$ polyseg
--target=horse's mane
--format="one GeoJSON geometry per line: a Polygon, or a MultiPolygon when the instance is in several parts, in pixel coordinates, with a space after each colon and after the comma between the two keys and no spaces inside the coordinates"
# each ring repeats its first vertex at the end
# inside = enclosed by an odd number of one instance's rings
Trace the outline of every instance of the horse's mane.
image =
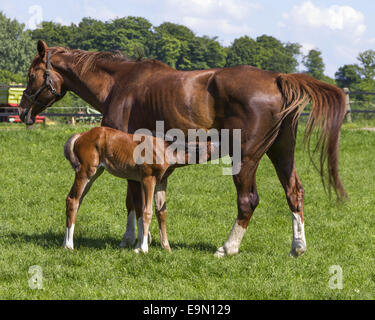
{"type": "Polygon", "coordinates": [[[140,53],[138,58],[132,59],[125,55],[119,51],[87,51],[79,49],[72,49],[65,47],[52,47],[47,50],[50,50],[52,55],[59,53],[63,53],[68,54],[73,57],[74,61],[74,66],[77,67],[78,71],[81,75],[85,74],[88,71],[94,71],[98,62],[100,61],[109,62],[141,62],[150,63],[157,66],[170,68],[172,68],[160,61],[152,59],[143,59],[143,57],[140,53]]]}
{"type": "Polygon", "coordinates": [[[53,47],[49,49],[52,54],[63,53],[68,54],[73,57],[74,61],[74,66],[78,68],[79,73],[83,75],[88,71],[93,71],[99,61],[116,61],[120,62],[127,61],[125,62],[134,61],[119,51],[87,51],[79,49],[72,49],[65,47],[53,47]]]}

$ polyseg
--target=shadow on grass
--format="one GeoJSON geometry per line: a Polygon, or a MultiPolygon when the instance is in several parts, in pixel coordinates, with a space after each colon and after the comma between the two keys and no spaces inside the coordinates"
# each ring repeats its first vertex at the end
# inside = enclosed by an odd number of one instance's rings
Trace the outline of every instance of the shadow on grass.
{"type": "MultiPolygon", "coordinates": [[[[48,232],[37,234],[15,233],[14,232],[3,236],[3,239],[6,239],[14,245],[20,245],[30,243],[48,249],[53,249],[62,248],[62,244],[64,239],[64,234],[51,231],[46,231],[48,232]]],[[[76,249],[83,248],[105,249],[109,248],[114,249],[120,249],[119,246],[122,238],[116,238],[107,236],[99,238],[80,236],[76,235],[74,239],[74,244],[76,249]]],[[[182,242],[174,243],[170,242],[172,251],[174,250],[185,249],[210,252],[214,253],[217,249],[215,246],[205,242],[187,243],[182,242]]],[[[160,241],[153,238],[150,248],[161,248],[161,244],[160,241]]],[[[134,247],[130,247],[125,249],[131,250],[134,247]]]]}
{"type": "MultiPolygon", "coordinates": [[[[41,247],[50,249],[61,248],[63,243],[64,237],[64,233],[58,233],[50,231],[46,231],[48,232],[37,234],[13,233],[3,236],[6,238],[13,244],[21,244],[32,243],[41,247]]],[[[99,249],[112,248],[119,248],[119,246],[121,239],[110,237],[97,238],[81,236],[76,236],[74,239],[75,248],[84,247],[99,249]]]]}
{"type": "Polygon", "coordinates": [[[217,251],[217,247],[211,244],[203,242],[189,243],[190,244],[178,242],[180,243],[175,243],[175,244],[172,242],[170,243],[172,251],[174,250],[183,249],[193,250],[209,252],[210,253],[214,253],[217,251]]]}

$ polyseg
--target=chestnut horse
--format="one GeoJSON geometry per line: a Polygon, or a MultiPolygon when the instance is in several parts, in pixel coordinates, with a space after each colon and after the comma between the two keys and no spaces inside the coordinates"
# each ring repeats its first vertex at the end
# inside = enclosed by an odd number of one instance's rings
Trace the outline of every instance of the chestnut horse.
{"type": "MultiPolygon", "coordinates": [[[[142,219],[138,219],[139,227],[138,241],[135,252],[148,252],[149,228],[152,216],[152,202],[154,191],[166,193],[164,180],[168,175],[168,169],[183,163],[188,163],[193,154],[189,152],[191,144],[186,151],[169,149],[169,144],[160,138],[138,135],[140,137],[107,127],[96,127],[87,132],[71,136],[66,143],[64,149],[64,155],[71,164],[75,172],[75,179],[66,200],[66,232],[63,247],[73,249],[73,236],[77,212],[83,199],[96,179],[106,170],[113,175],[122,178],[130,179],[141,183],[141,196],[142,200],[141,207],[137,208],[137,213],[142,213],[142,219]],[[150,159],[141,154],[143,149],[136,150],[146,143],[152,151],[150,159]],[[161,159],[157,160],[159,154],[161,159]]],[[[171,251],[167,236],[165,216],[157,214],[162,248],[171,251]]],[[[193,162],[198,163],[206,161],[210,158],[214,147],[212,143],[201,145],[205,150],[193,153],[199,157],[193,162]]],[[[195,149],[202,149],[200,145],[196,145],[195,149]]]]}
{"type": "MultiPolygon", "coordinates": [[[[37,47],[38,52],[30,67],[27,87],[20,105],[20,117],[27,124],[33,124],[35,116],[60,99],[70,89],[103,114],[102,125],[132,133],[141,128],[155,131],[156,121],[164,121],[164,129],[180,128],[186,135],[188,129],[241,129],[241,169],[233,178],[237,193],[237,218],[225,244],[215,252],[217,256],[237,254],[250,219],[259,201],[256,184],[256,170],[264,153],[271,159],[284,190],[292,215],[293,236],[291,254],[297,257],[306,251],[304,228],[304,191],[295,167],[294,157],[298,119],[307,104],[311,101],[311,109],[305,131],[305,141],[309,144],[314,128],[320,129],[315,151],[320,151],[320,173],[324,186],[332,187],[339,198],[347,197],[338,173],[338,154],[340,130],[346,112],[344,92],[335,86],[317,80],[305,74],[285,74],[266,71],[247,66],[185,72],[176,70],[156,60],[131,61],[116,53],[102,52],[90,52],[59,47],[48,48],[44,41],[39,41],[37,47]]],[[[127,209],[129,214],[127,227],[122,244],[134,243],[136,238],[134,229],[135,225],[134,208],[140,201],[140,183],[128,179],[127,209]]],[[[155,210],[165,211],[165,193],[156,193],[156,202],[163,205],[155,210]]]]}

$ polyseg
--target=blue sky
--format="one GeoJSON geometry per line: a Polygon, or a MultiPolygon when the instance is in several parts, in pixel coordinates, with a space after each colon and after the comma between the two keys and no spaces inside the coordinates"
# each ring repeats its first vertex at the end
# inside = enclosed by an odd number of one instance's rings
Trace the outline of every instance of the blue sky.
{"type": "Polygon", "coordinates": [[[297,42],[303,45],[303,52],[316,48],[322,51],[327,74],[333,77],[338,68],[345,64],[355,63],[359,52],[370,49],[375,49],[375,1],[363,0],[284,0],[280,1],[272,0],[124,0],[120,1],[110,0],[51,0],[47,1],[23,0],[0,0],[0,8],[9,18],[15,18],[24,23],[30,28],[34,28],[42,20],[52,20],[63,24],[78,23],[82,17],[90,17],[105,20],[126,16],[139,16],[147,18],[152,24],[156,26],[166,21],[186,25],[198,35],[217,36],[222,45],[229,45],[236,38],[246,35],[254,38],[263,34],[272,35],[284,42],[297,42]]]}

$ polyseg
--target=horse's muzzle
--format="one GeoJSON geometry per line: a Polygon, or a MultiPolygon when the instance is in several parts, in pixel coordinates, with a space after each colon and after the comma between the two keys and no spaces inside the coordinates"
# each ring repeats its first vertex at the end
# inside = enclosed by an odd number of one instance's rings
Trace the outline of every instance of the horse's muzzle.
{"type": "Polygon", "coordinates": [[[19,108],[19,114],[21,121],[27,125],[33,125],[35,122],[35,116],[32,116],[32,109],[30,108],[24,108],[26,109],[19,108]]]}

